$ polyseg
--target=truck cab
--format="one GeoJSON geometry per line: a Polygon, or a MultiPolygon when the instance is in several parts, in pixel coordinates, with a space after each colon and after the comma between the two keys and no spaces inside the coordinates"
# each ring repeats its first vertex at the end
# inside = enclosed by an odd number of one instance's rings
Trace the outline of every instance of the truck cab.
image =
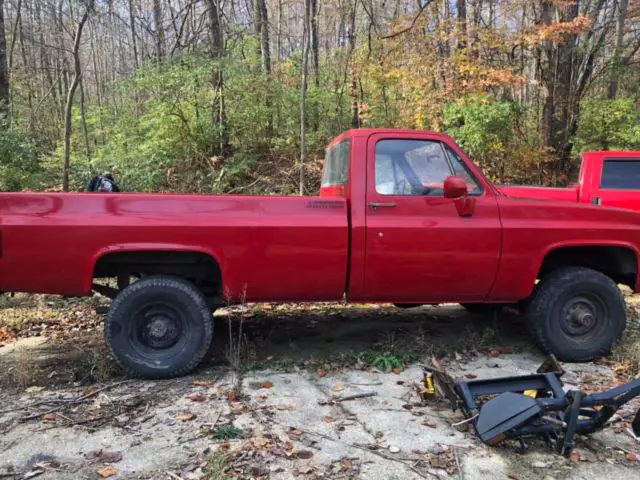
{"type": "Polygon", "coordinates": [[[635,210],[640,210],[640,152],[634,151],[601,151],[599,152],[584,152],[581,156],[581,162],[577,184],[570,185],[566,188],[552,188],[529,186],[506,185],[498,187],[500,192],[509,196],[584,203],[616,208],[635,210]]]}

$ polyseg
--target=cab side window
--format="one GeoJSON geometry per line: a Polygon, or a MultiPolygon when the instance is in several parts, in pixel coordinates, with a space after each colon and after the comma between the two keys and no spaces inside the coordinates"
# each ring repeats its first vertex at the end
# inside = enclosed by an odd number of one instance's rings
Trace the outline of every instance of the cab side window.
{"type": "Polygon", "coordinates": [[[449,153],[439,141],[391,139],[377,142],[375,152],[375,184],[376,192],[383,195],[419,195],[442,196],[444,180],[449,176],[458,175],[466,180],[470,193],[480,191],[478,185],[464,167],[461,161],[454,152],[449,153]]]}

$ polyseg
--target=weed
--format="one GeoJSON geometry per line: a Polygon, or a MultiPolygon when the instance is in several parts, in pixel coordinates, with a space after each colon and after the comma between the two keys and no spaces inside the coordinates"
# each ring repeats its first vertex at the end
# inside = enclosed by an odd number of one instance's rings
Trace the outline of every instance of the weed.
{"type": "Polygon", "coordinates": [[[87,376],[92,382],[105,382],[122,375],[123,371],[113,357],[109,349],[104,341],[100,341],[97,345],[91,347],[84,357],[84,364],[80,370],[89,372],[87,376]]]}
{"type": "Polygon", "coordinates": [[[11,384],[12,384],[21,389],[38,384],[39,380],[39,372],[35,367],[30,356],[26,354],[21,354],[17,356],[14,366],[8,370],[11,384]]]}
{"type": "Polygon", "coordinates": [[[241,437],[244,432],[240,429],[231,424],[226,425],[222,426],[217,429],[214,434],[214,438],[218,440],[229,440],[241,437]]]}
{"type": "Polygon", "coordinates": [[[229,460],[229,456],[220,452],[216,452],[207,458],[207,465],[204,467],[203,472],[206,480],[230,480],[232,477],[226,473],[229,460]]]}
{"type": "Polygon", "coordinates": [[[406,359],[394,352],[386,350],[388,351],[365,351],[359,357],[362,362],[384,372],[388,372],[397,369],[402,369],[404,361],[406,359]]]}
{"type": "Polygon", "coordinates": [[[635,376],[640,372],[640,313],[635,305],[629,305],[627,310],[627,326],[622,340],[613,350],[613,357],[615,361],[628,365],[628,373],[635,376]]]}

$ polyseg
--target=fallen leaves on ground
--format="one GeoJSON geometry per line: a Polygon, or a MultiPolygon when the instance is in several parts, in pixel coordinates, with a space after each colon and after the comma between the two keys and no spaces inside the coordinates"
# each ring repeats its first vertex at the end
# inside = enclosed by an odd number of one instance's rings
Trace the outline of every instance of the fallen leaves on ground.
{"type": "Polygon", "coordinates": [[[637,455],[633,453],[629,452],[630,453],[627,453],[625,457],[627,461],[634,462],[636,462],[638,459],[637,455]]]}
{"type": "Polygon", "coordinates": [[[98,469],[98,474],[103,478],[108,478],[116,475],[117,471],[114,467],[109,465],[99,470],[98,469]]]}
{"type": "Polygon", "coordinates": [[[211,380],[197,379],[192,382],[193,385],[196,386],[209,387],[213,387],[215,384],[215,382],[211,380]]]}
{"type": "Polygon", "coordinates": [[[195,402],[205,402],[207,399],[207,397],[199,393],[193,393],[189,395],[188,394],[187,398],[192,401],[195,402]]]}
{"type": "Polygon", "coordinates": [[[316,374],[321,377],[325,377],[327,375],[327,371],[323,369],[317,369],[316,374]]]}
{"type": "Polygon", "coordinates": [[[123,456],[121,452],[104,452],[102,455],[101,460],[106,463],[116,463],[122,460],[123,456]]]}
{"type": "Polygon", "coordinates": [[[260,388],[269,389],[273,387],[273,383],[270,381],[265,381],[260,384],[260,388]]]}
{"type": "Polygon", "coordinates": [[[425,426],[432,428],[437,428],[437,423],[433,420],[425,420],[422,424],[425,426]]]}
{"type": "Polygon", "coordinates": [[[46,422],[53,422],[57,419],[57,415],[54,413],[48,413],[43,416],[43,420],[46,422]]]}
{"type": "Polygon", "coordinates": [[[196,418],[196,414],[189,412],[186,412],[179,414],[176,416],[176,420],[183,421],[190,421],[196,418]]]}
{"type": "Polygon", "coordinates": [[[313,457],[314,455],[313,451],[307,450],[300,450],[296,452],[295,453],[296,458],[301,459],[309,459],[313,457]]]}
{"type": "Polygon", "coordinates": [[[89,451],[85,456],[85,458],[90,461],[97,461],[105,463],[116,463],[121,461],[123,457],[122,452],[104,452],[100,450],[89,451]]]}
{"type": "Polygon", "coordinates": [[[314,469],[313,466],[309,465],[304,465],[299,467],[298,468],[298,472],[301,474],[307,474],[312,473],[314,469]]]}
{"type": "Polygon", "coordinates": [[[332,423],[336,420],[333,417],[329,416],[324,416],[323,419],[324,422],[327,423],[332,423]]]}
{"type": "Polygon", "coordinates": [[[44,390],[44,387],[38,386],[30,386],[24,391],[27,393],[38,393],[44,390]]]}
{"type": "Polygon", "coordinates": [[[295,405],[287,404],[278,404],[276,408],[281,411],[294,411],[296,410],[296,406],[295,405]]]}
{"type": "Polygon", "coordinates": [[[333,386],[331,390],[334,392],[340,392],[344,390],[344,387],[342,385],[338,384],[337,384],[333,386]]]}
{"type": "Polygon", "coordinates": [[[8,330],[4,329],[0,329],[0,342],[8,340],[10,337],[8,330]]]}
{"type": "Polygon", "coordinates": [[[251,439],[251,442],[255,448],[265,448],[271,445],[271,444],[270,440],[264,437],[255,437],[251,439]]]}
{"type": "Polygon", "coordinates": [[[581,456],[579,452],[575,452],[575,451],[571,453],[570,458],[571,462],[578,462],[581,460],[581,456]]]}

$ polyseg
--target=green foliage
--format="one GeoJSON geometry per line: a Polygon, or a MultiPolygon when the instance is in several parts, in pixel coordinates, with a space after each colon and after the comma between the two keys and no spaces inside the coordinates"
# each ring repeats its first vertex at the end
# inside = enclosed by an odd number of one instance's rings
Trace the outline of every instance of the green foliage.
{"type": "Polygon", "coordinates": [[[28,188],[32,188],[36,186],[38,180],[37,175],[40,171],[40,166],[37,148],[29,140],[28,136],[17,130],[0,131],[0,191],[18,191],[28,188]]]}
{"type": "MultiPolygon", "coordinates": [[[[89,178],[104,171],[112,171],[123,191],[226,193],[294,193],[297,189],[297,174],[287,174],[282,170],[295,168],[299,152],[300,111],[299,100],[299,64],[292,60],[281,62],[270,76],[261,71],[254,38],[249,36],[231,45],[229,55],[219,65],[200,54],[183,54],[159,64],[151,64],[139,69],[135,75],[114,84],[117,100],[114,106],[89,106],[86,115],[91,157],[86,158],[81,120],[78,110],[74,108],[71,165],[72,190],[83,188],[89,178]],[[231,154],[220,155],[222,132],[213,123],[212,107],[214,100],[212,85],[213,72],[221,68],[225,71],[224,87],[225,125],[231,145],[231,154]]],[[[322,65],[323,76],[319,88],[310,81],[308,97],[309,120],[307,142],[312,190],[318,186],[319,176],[313,158],[322,158],[327,141],[348,127],[348,118],[336,122],[336,102],[340,101],[339,91],[326,85],[336,73],[331,65],[322,65]]],[[[61,141],[45,161],[51,183],[60,185],[63,151],[61,141]]]]}
{"type": "Polygon", "coordinates": [[[243,435],[243,431],[237,428],[231,424],[227,424],[216,429],[214,436],[217,440],[229,440],[241,437],[243,435]]]}
{"type": "Polygon", "coordinates": [[[405,355],[398,352],[387,350],[381,351],[369,351],[363,352],[360,356],[361,361],[383,372],[389,372],[396,369],[401,370],[403,367],[404,361],[408,360],[409,355],[405,355]]]}
{"type": "Polygon", "coordinates": [[[601,99],[588,99],[583,102],[579,125],[575,138],[574,150],[576,154],[586,150],[636,150],[640,148],[640,109],[631,98],[620,98],[615,100],[601,99]]]}
{"type": "Polygon", "coordinates": [[[444,130],[454,138],[463,151],[478,163],[488,177],[494,182],[503,183],[507,181],[515,183],[528,183],[538,175],[549,161],[549,154],[538,147],[539,140],[533,128],[536,121],[528,111],[519,108],[513,101],[498,101],[489,94],[470,94],[446,104],[443,110],[443,120],[444,130]]]}
{"type": "Polygon", "coordinates": [[[486,159],[497,156],[502,156],[507,151],[509,142],[512,136],[517,113],[514,102],[496,101],[488,95],[469,95],[447,105],[444,110],[444,127],[457,141],[462,148],[471,156],[486,159]]]}

